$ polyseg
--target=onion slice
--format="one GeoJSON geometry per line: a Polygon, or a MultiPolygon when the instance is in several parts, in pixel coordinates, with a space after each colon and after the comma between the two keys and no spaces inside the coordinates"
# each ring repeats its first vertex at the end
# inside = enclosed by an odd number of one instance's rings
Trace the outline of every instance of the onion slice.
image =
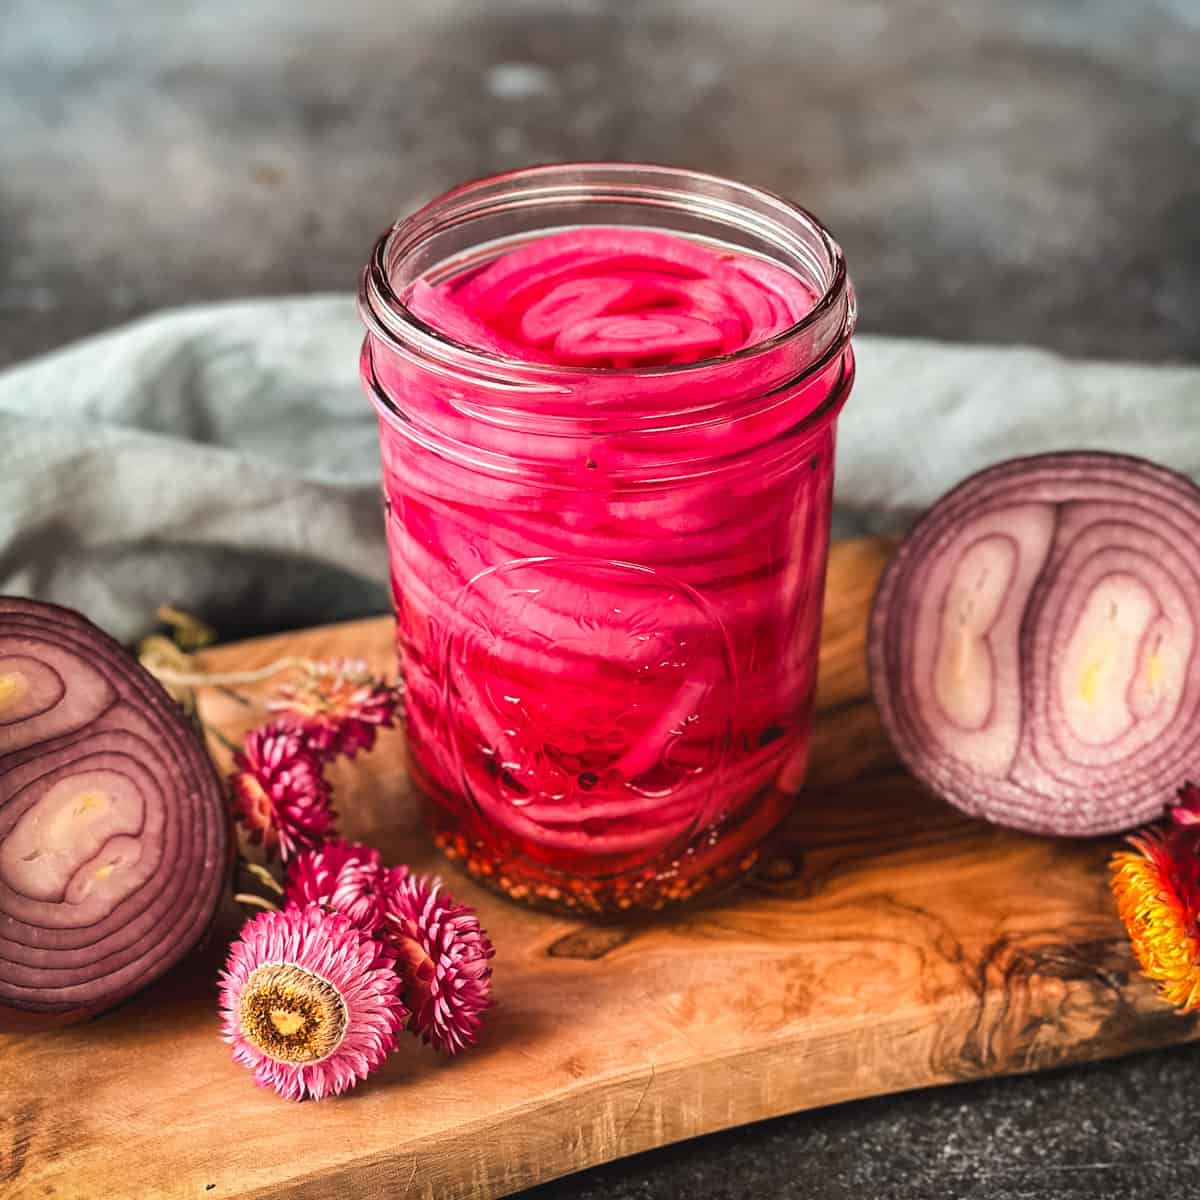
{"type": "Polygon", "coordinates": [[[1159,816],[1182,780],[1200,764],[1200,489],[1187,479],[1143,460],[1107,453],[1067,452],[1014,460],[975,474],[941,499],[914,528],[881,580],[870,624],[869,665],[873,692],[888,733],[905,765],[932,790],[968,813],[1023,830],[1078,837],[1125,830],[1159,816]]]}
{"type": "Polygon", "coordinates": [[[68,1021],[106,1010],[161,976],[197,943],[212,921],[229,868],[230,841],[221,785],[204,748],[179,709],[155,680],[111,638],[78,614],[57,606],[0,596],[0,1015],[68,1021]]]}
{"type": "Polygon", "coordinates": [[[798,321],[817,301],[800,278],[775,264],[660,230],[595,226],[547,234],[504,254],[464,280],[432,285],[419,279],[406,300],[411,313],[441,333],[473,347],[526,361],[616,369],[691,363],[728,354],[763,341],[798,321]]]}

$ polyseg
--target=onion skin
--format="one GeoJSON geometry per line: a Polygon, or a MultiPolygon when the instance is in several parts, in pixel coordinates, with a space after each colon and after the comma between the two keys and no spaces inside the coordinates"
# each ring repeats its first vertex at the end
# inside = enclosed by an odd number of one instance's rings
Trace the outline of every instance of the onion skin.
{"type": "Polygon", "coordinates": [[[1186,478],[1141,459],[1100,452],[1063,452],[1013,460],[978,473],[957,486],[922,516],[880,580],[870,623],[867,653],[871,687],[885,727],[904,765],[935,793],[973,816],[1025,831],[1070,836],[1113,834],[1157,818],[1200,757],[1200,489],[1186,478]]]}
{"type": "Polygon", "coordinates": [[[159,685],[120,645],[78,614],[53,605],[0,596],[0,1028],[21,1029],[74,1022],[112,1008],[166,973],[199,942],[211,925],[228,880],[233,846],[222,786],[204,746],[181,711],[159,685]]]}

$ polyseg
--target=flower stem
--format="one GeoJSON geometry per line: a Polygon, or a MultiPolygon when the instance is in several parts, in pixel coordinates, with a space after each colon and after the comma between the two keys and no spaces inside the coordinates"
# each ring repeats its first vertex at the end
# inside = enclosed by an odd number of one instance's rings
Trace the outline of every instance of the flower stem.
{"type": "Polygon", "coordinates": [[[280,911],[277,905],[265,898],[251,893],[236,893],[233,897],[234,901],[242,905],[256,907],[269,911],[276,912],[280,911]]]}
{"type": "Polygon", "coordinates": [[[281,896],[286,892],[269,870],[263,866],[252,862],[244,861],[240,864],[245,871],[271,890],[281,896]]]}
{"type": "Polygon", "coordinates": [[[285,670],[306,668],[311,665],[311,660],[298,656],[285,656],[261,668],[239,672],[212,673],[184,671],[156,663],[148,667],[161,682],[178,686],[226,686],[252,683],[265,680],[285,670]]]}
{"type": "Polygon", "coordinates": [[[204,724],[205,732],[213,737],[226,749],[232,753],[238,753],[242,748],[234,742],[219,730],[213,726],[204,724]]]}

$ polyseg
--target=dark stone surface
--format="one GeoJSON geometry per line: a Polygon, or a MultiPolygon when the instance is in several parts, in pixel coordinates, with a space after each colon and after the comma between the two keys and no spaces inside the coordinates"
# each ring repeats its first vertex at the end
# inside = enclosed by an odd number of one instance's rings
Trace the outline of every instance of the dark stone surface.
{"type": "MultiPolygon", "coordinates": [[[[350,288],[374,235],[401,212],[460,179],[527,162],[584,157],[674,161],[745,178],[790,193],[825,217],[846,246],[868,330],[959,339],[1027,341],[1075,353],[1149,360],[1200,359],[1200,3],[1196,0],[596,0],[535,4],[488,0],[344,0],[330,5],[283,0],[129,1],[0,0],[0,365],[167,305],[254,294],[350,288]]],[[[1185,1049],[1056,1074],[876,1100],[772,1122],[655,1153],[538,1189],[530,1199],[716,1197],[1182,1198],[1200,1194],[1195,1115],[1200,1049],[1185,1049]]]]}

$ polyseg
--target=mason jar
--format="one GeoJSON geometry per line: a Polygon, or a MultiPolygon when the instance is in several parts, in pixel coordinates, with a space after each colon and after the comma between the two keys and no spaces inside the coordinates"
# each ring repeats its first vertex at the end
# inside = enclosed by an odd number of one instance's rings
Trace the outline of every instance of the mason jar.
{"type": "Polygon", "coordinates": [[[841,250],[814,216],[777,195],[712,176],[659,166],[596,163],[526,169],[460,186],[384,232],[361,277],[360,308],[367,327],[360,372],[379,417],[387,532],[411,771],[438,847],[476,877],[520,901],[579,913],[618,914],[660,909],[711,894],[752,870],[764,843],[794,807],[805,773],[815,686],[830,522],[836,421],[852,385],[855,305],[841,250]],[[811,298],[799,319],[751,345],[689,363],[610,365],[533,361],[431,323],[413,310],[413,291],[471,278],[497,259],[557,231],[603,229],[616,254],[650,230],[667,231],[735,261],[790,272],[811,298]]]}

